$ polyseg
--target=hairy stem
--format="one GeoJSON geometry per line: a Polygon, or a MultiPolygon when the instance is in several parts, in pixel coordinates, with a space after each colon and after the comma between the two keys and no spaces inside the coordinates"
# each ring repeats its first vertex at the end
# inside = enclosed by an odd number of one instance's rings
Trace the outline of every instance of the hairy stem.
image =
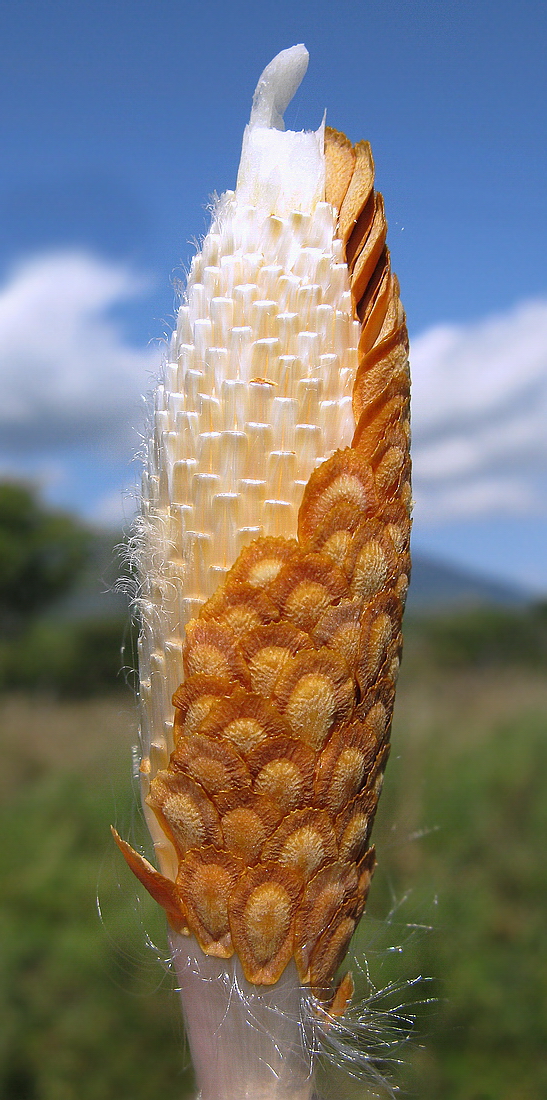
{"type": "Polygon", "coordinates": [[[279,981],[273,986],[254,986],[246,980],[237,956],[226,960],[204,955],[193,938],[172,934],[171,945],[200,1100],[310,1100],[313,1089],[314,1052],[313,1029],[302,988],[293,962],[287,967],[279,981]]]}

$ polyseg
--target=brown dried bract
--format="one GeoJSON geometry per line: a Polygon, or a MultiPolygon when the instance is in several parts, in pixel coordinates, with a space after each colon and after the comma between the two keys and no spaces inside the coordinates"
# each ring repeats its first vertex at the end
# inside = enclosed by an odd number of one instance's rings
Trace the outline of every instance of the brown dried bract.
{"type": "Polygon", "coordinates": [[[125,841],[120,837],[116,829],[111,825],[111,832],[115,841],[130,869],[144,886],[150,894],[164,909],[171,925],[177,933],[187,931],[187,911],[175,888],[175,884],[157,871],[148,860],[137,852],[125,841]]]}
{"type": "Polygon", "coordinates": [[[241,790],[251,786],[251,774],[243,759],[236,751],[232,743],[220,737],[208,737],[201,734],[195,734],[189,737],[183,736],[179,738],[171,758],[171,768],[176,771],[183,771],[201,784],[208,794],[212,795],[221,791],[241,790]]]}
{"type": "Polygon", "coordinates": [[[264,847],[262,857],[263,861],[276,861],[284,867],[288,867],[306,881],[324,864],[336,858],[337,854],[336,838],[330,818],[323,811],[310,808],[291,812],[284,820],[264,847]]]}
{"type": "Polygon", "coordinates": [[[152,781],[146,801],[155,813],[179,855],[183,855],[190,849],[221,842],[220,820],[215,807],[199,783],[183,773],[165,770],[158,773],[152,781]]]}
{"type": "Polygon", "coordinates": [[[301,979],[306,982],[309,978],[309,965],[310,957],[321,935],[342,907],[358,895],[359,875],[355,864],[336,861],[323,868],[310,880],[305,888],[297,910],[295,924],[295,958],[301,979]]]}
{"type": "Polygon", "coordinates": [[[274,689],[274,702],[282,714],[293,736],[308,744],[316,751],[320,750],[335,725],[348,717],[353,708],[355,696],[354,680],[343,657],[326,647],[312,651],[302,651],[288,662],[274,689]]]}
{"type": "MultiPolygon", "coordinates": [[[[361,141],[354,147],[355,161],[354,170],[339,211],[338,228],[339,235],[346,245],[365,206],[372,193],[374,174],[374,166],[370,144],[366,141],[361,141]]],[[[329,147],[325,150],[329,161],[329,147]]]]}
{"type": "Polygon", "coordinates": [[[212,708],[209,714],[202,723],[199,732],[211,737],[220,736],[233,742],[244,757],[264,739],[288,733],[287,724],[275,708],[259,695],[238,687],[229,699],[222,700],[212,708]]]}
{"type": "Polygon", "coordinates": [[[266,795],[247,790],[238,792],[234,791],[219,795],[214,800],[221,817],[221,827],[226,848],[230,852],[242,858],[248,866],[257,861],[266,842],[278,825],[283,813],[279,805],[266,795]]]}
{"type": "Polygon", "coordinates": [[[228,853],[207,847],[188,852],[179,865],[176,888],[187,914],[189,927],[206,953],[222,958],[229,958],[233,953],[228,917],[228,899],[241,874],[243,864],[228,853]]]}
{"type": "Polygon", "coordinates": [[[330,649],[340,654],[344,659],[350,671],[354,676],[358,657],[360,634],[360,606],[352,600],[344,600],[335,606],[328,609],[318,622],[312,634],[315,644],[319,646],[325,645],[330,649]]]}
{"type": "Polygon", "coordinates": [[[366,783],[379,748],[379,743],[370,725],[355,719],[348,724],[337,729],[334,733],[317,761],[314,782],[314,799],[317,805],[324,807],[332,817],[337,815],[355,796],[366,783]]]}
{"type": "Polygon", "coordinates": [[[257,590],[264,590],[267,594],[270,586],[277,576],[283,564],[291,559],[299,550],[298,543],[294,540],[270,537],[257,540],[242,551],[234,565],[227,575],[225,583],[225,589],[228,594],[242,582],[250,585],[257,590]]]}
{"type": "Polygon", "coordinates": [[[342,451],[338,451],[313,472],[305,488],[298,518],[298,530],[299,538],[303,543],[312,538],[317,527],[326,521],[332,509],[341,503],[350,504],[358,514],[364,516],[374,514],[378,505],[373,475],[369,464],[364,456],[352,448],[342,451]]]}
{"type": "Polygon", "coordinates": [[[309,980],[313,993],[321,1000],[327,1000],[332,994],[332,978],[345,957],[357,923],[355,913],[356,905],[355,901],[351,900],[338,910],[335,916],[316,944],[311,955],[309,967],[309,980]]]}
{"type": "Polygon", "coordinates": [[[195,732],[198,727],[216,702],[232,694],[235,687],[232,681],[223,678],[204,675],[196,675],[188,678],[184,681],[173,695],[173,704],[175,708],[174,736],[175,740],[182,734],[189,735],[195,732]]]}
{"type": "Polygon", "coordinates": [[[249,668],[252,690],[265,698],[270,697],[277,680],[290,658],[303,649],[313,649],[312,643],[307,633],[296,628],[292,623],[281,622],[258,628],[248,633],[241,641],[239,648],[249,668]]]}
{"type": "Polygon", "coordinates": [[[270,738],[262,743],[248,755],[247,764],[254,779],[253,787],[257,794],[266,795],[280,806],[285,813],[311,802],[315,759],[315,754],[310,747],[288,736],[270,738]]]}
{"type": "Polygon", "coordinates": [[[247,980],[254,983],[273,984],[278,980],[292,955],[294,922],[297,900],[301,890],[300,878],[287,868],[276,863],[258,865],[245,873],[233,890],[229,904],[229,919],[233,943],[241,962],[247,980]]]}
{"type": "Polygon", "coordinates": [[[216,676],[220,678],[239,681],[245,686],[250,686],[248,671],[237,650],[236,641],[227,627],[213,620],[194,619],[187,624],[183,658],[185,672],[188,677],[198,675],[216,676]]]}
{"type": "Polygon", "coordinates": [[[250,630],[279,618],[279,613],[275,605],[262,590],[246,582],[232,582],[228,588],[223,586],[209,599],[200,612],[200,618],[214,619],[223,625],[238,639],[250,630]]]}
{"type": "Polygon", "coordinates": [[[326,126],[325,133],[326,167],[325,199],[339,211],[346,194],[355,169],[356,155],[351,143],[346,136],[326,126]]]}
{"type": "Polygon", "coordinates": [[[271,590],[271,598],[279,608],[283,620],[288,620],[305,633],[312,630],[323,613],[330,606],[350,595],[347,582],[341,570],[326,556],[319,554],[306,554],[286,564],[280,572],[271,590]]]}

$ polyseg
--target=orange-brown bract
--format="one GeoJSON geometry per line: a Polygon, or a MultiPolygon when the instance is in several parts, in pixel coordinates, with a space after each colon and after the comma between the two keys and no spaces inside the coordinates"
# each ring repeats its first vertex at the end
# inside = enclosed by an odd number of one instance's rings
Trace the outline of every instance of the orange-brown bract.
{"type": "Polygon", "coordinates": [[[205,953],[225,958],[237,952],[249,982],[275,984],[292,956],[302,981],[335,1012],[342,1012],[352,990],[347,976],[334,995],[333,980],[364,907],[376,859],[369,840],[385,767],[401,643],[400,627],[409,572],[410,493],[408,340],[397,280],[391,273],[382,198],[373,189],[373,163],[368,142],[353,146],[342,134],[326,130],[326,199],[338,213],[338,235],[344,244],[355,315],[361,322],[358,368],[353,391],[355,430],[352,446],[336,452],[314,471],[303,491],[296,538],[261,538],[243,550],[219,587],[187,628],[183,657],[186,679],[175,694],[175,748],[168,766],[154,776],[147,801],[177,852],[179,870],[174,884],[118,839],[129,865],[165,909],[173,928],[192,931],[205,953]]]}

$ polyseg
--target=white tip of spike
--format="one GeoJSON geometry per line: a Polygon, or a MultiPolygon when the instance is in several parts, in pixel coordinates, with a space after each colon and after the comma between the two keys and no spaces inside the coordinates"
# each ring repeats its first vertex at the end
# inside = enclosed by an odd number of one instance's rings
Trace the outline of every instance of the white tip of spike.
{"type": "Polygon", "coordinates": [[[254,95],[249,127],[258,126],[285,131],[284,113],[294,96],[306,73],[310,55],[302,43],[279,52],[266,67],[260,77],[254,95]]]}
{"type": "Polygon", "coordinates": [[[324,136],[324,122],[315,133],[286,131],[283,116],[307,70],[309,55],[305,47],[300,44],[280,52],[263,71],[255,90],[250,120],[245,130],[235,196],[238,203],[254,206],[263,216],[274,215],[285,218],[291,209],[310,214],[324,197],[325,177],[324,136]]]}

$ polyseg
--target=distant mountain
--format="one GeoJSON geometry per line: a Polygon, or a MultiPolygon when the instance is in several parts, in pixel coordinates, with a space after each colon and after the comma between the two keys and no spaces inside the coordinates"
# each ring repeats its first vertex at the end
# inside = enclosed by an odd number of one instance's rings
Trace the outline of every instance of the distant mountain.
{"type": "Polygon", "coordinates": [[[476,606],[481,605],[522,606],[532,601],[533,594],[515,584],[500,582],[469,570],[415,553],[413,557],[412,576],[407,605],[409,610],[418,612],[440,610],[447,608],[476,606]]]}

